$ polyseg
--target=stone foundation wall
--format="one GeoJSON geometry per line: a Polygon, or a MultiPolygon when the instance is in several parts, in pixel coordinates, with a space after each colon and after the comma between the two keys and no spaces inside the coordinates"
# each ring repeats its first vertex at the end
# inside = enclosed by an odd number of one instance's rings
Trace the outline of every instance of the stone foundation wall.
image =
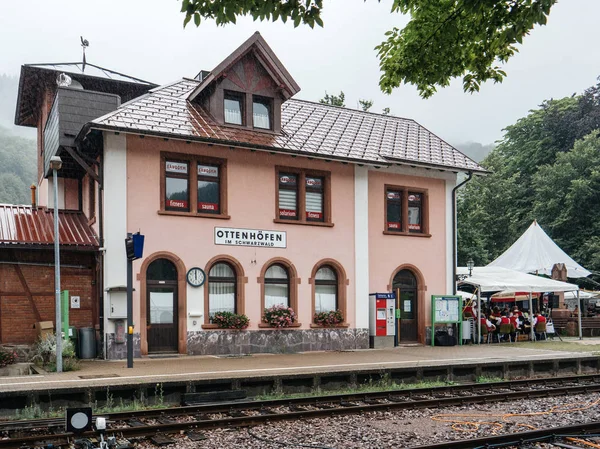
{"type": "Polygon", "coordinates": [[[16,352],[17,356],[17,362],[21,362],[21,363],[30,361],[34,354],[34,345],[25,344],[21,345],[3,344],[5,345],[0,345],[0,350],[6,352],[16,352]]]}
{"type": "Polygon", "coordinates": [[[253,331],[219,330],[212,330],[188,332],[187,348],[190,355],[234,355],[258,353],[292,353],[310,351],[367,349],[369,345],[369,334],[368,329],[356,329],[324,328],[322,329],[273,329],[253,331]]]}
{"type": "MultiPolygon", "coordinates": [[[[111,360],[120,360],[127,359],[127,343],[115,343],[115,333],[108,333],[105,335],[106,347],[106,351],[105,358],[111,360]]],[[[140,333],[133,334],[133,340],[134,358],[138,358],[141,357],[141,350],[140,333]]]]}

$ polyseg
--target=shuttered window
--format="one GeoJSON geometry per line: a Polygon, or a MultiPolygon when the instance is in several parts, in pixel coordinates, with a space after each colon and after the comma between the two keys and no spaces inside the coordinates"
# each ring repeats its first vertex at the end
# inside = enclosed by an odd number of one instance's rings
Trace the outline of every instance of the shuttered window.
{"type": "Polygon", "coordinates": [[[298,177],[296,174],[286,173],[279,173],[279,187],[278,210],[279,218],[287,220],[298,220],[298,177]]]}
{"type": "Polygon", "coordinates": [[[331,227],[330,207],[330,173],[293,168],[278,168],[276,173],[278,190],[276,207],[277,213],[276,220],[292,220],[300,224],[321,223],[331,227]]]}
{"type": "Polygon", "coordinates": [[[209,315],[211,319],[216,312],[227,312],[236,313],[236,296],[237,292],[236,275],[234,268],[229,264],[225,262],[219,262],[212,267],[209,272],[208,282],[209,294],[209,315]]]}
{"type": "Polygon", "coordinates": [[[324,221],[324,182],[323,178],[306,176],[305,178],[306,200],[305,208],[306,206],[306,221],[324,221]]]}

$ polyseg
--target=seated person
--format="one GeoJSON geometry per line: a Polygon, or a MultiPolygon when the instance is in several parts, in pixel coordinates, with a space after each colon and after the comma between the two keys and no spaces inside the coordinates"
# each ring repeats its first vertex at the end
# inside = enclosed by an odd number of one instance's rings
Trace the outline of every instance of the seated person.
{"type": "Polygon", "coordinates": [[[521,323],[519,319],[518,315],[516,315],[512,312],[510,312],[508,317],[516,332],[517,331],[521,331],[521,323]]]}
{"type": "Polygon", "coordinates": [[[464,319],[477,317],[476,316],[476,313],[474,309],[474,305],[473,307],[470,302],[469,304],[468,302],[467,306],[464,307],[463,312],[463,317],[464,319]]]}
{"type": "Polygon", "coordinates": [[[506,313],[502,313],[500,320],[499,330],[501,334],[506,335],[508,334],[510,337],[514,339],[515,335],[515,327],[514,327],[506,313]]]}
{"type": "Polygon", "coordinates": [[[494,332],[496,330],[496,326],[484,315],[482,315],[480,321],[480,325],[482,330],[481,333],[482,336],[486,334],[494,332]],[[486,330],[486,332],[483,332],[484,327],[486,330]]]}
{"type": "Polygon", "coordinates": [[[542,335],[546,332],[546,322],[547,324],[546,318],[540,313],[539,313],[534,317],[533,322],[534,330],[536,335],[536,339],[541,339],[542,335]]]}

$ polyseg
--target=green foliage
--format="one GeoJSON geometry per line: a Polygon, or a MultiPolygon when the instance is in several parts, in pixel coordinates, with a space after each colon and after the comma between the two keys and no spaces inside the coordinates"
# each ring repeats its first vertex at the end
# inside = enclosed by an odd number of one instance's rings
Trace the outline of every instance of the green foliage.
{"type": "Polygon", "coordinates": [[[248,327],[249,323],[249,319],[246,315],[240,314],[239,315],[231,312],[218,312],[214,314],[211,320],[212,323],[217,325],[221,328],[228,329],[244,329],[248,327]]]}
{"type": "Polygon", "coordinates": [[[366,112],[367,111],[373,106],[373,101],[371,100],[359,99],[358,101],[361,109],[366,112]]]}
{"type": "Polygon", "coordinates": [[[600,83],[578,96],[546,101],[515,124],[506,128],[504,137],[495,149],[482,161],[482,165],[493,173],[485,177],[476,177],[461,190],[458,199],[458,265],[464,265],[470,256],[479,265],[484,265],[495,259],[513,243],[535,219],[565,252],[591,271],[600,273],[600,209],[598,209],[600,186],[598,179],[600,144],[595,130],[600,129],[600,83]]]}
{"type": "MultiPolygon", "coordinates": [[[[394,0],[390,11],[410,15],[411,19],[403,29],[394,28],[386,33],[386,40],[377,47],[381,71],[380,86],[383,92],[388,93],[402,84],[412,84],[416,86],[421,96],[427,98],[434,94],[437,88],[448,86],[452,78],[462,77],[464,91],[473,93],[479,90],[482,83],[489,80],[500,83],[507,74],[499,67],[507,61],[518,51],[517,47],[536,25],[545,25],[551,8],[558,0],[514,0],[505,2],[490,0],[394,0]]],[[[322,0],[182,0],[181,10],[185,15],[184,26],[193,19],[196,26],[200,25],[202,19],[215,19],[217,26],[235,22],[238,16],[250,15],[255,20],[292,20],[295,27],[303,23],[313,28],[315,24],[322,26],[322,0]]]]}
{"type": "Polygon", "coordinates": [[[326,92],[325,91],[325,95],[321,100],[320,98],[319,103],[326,104],[334,106],[343,107],[345,107],[345,95],[343,91],[341,91],[339,95],[339,96],[334,95],[330,95],[326,92]]]}
{"type": "Polygon", "coordinates": [[[254,20],[269,20],[276,21],[281,19],[284,23],[291,19],[295,28],[302,23],[314,28],[315,24],[323,27],[321,16],[323,0],[271,0],[267,1],[263,0],[182,0],[181,12],[185,13],[184,26],[193,19],[196,26],[200,25],[202,19],[214,19],[217,25],[223,25],[229,23],[236,23],[237,17],[250,15],[254,20]]]}
{"type": "Polygon", "coordinates": [[[382,115],[389,115],[390,113],[391,112],[389,107],[387,107],[382,109],[382,115]]]}
{"type": "Polygon", "coordinates": [[[0,203],[23,204],[30,204],[30,185],[36,182],[36,144],[34,140],[19,137],[12,135],[9,131],[4,128],[0,127],[0,160],[3,162],[0,165],[0,203]]]}
{"type": "MultiPolygon", "coordinates": [[[[56,336],[53,334],[47,334],[36,342],[33,351],[32,361],[42,366],[49,371],[56,371],[56,336]]],[[[63,371],[75,371],[80,369],[80,365],[76,357],[74,343],[70,340],[63,340],[62,345],[63,371]]]]}
{"type": "Polygon", "coordinates": [[[411,20],[402,30],[395,28],[386,33],[387,39],[377,47],[381,71],[380,86],[383,92],[389,93],[402,84],[412,84],[416,86],[421,96],[427,98],[434,94],[437,88],[448,86],[452,78],[462,77],[465,92],[477,92],[484,81],[501,82],[507,74],[499,67],[518,51],[517,46],[536,25],[544,25],[551,8],[558,0],[515,0],[507,2],[472,0],[394,0],[392,11],[411,15],[411,20]]]}
{"type": "Polygon", "coordinates": [[[288,327],[297,321],[297,317],[294,311],[291,307],[287,307],[282,305],[276,305],[269,308],[265,308],[263,317],[263,321],[270,325],[272,327],[288,327]]]}
{"type": "Polygon", "coordinates": [[[313,319],[315,324],[326,326],[334,326],[343,323],[344,319],[342,312],[340,310],[331,311],[325,312],[315,313],[313,319]]]}
{"type": "Polygon", "coordinates": [[[0,350],[0,368],[5,367],[7,366],[15,363],[17,359],[17,355],[15,351],[5,351],[1,349],[0,350]]]}

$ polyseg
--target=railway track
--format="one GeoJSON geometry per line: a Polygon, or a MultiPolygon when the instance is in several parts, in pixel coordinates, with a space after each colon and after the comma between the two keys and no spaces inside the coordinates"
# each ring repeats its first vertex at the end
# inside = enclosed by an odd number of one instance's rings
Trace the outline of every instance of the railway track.
{"type": "MultiPolygon", "coordinates": [[[[432,409],[460,405],[484,404],[518,399],[578,394],[600,391],[600,375],[586,375],[557,378],[532,379],[479,384],[466,384],[437,387],[367,393],[356,393],[262,401],[242,401],[120,413],[101,414],[107,419],[107,435],[115,434],[125,441],[137,438],[157,438],[162,442],[168,441],[169,435],[182,432],[196,432],[205,429],[240,427],[249,427],[275,421],[323,417],[381,411],[424,408],[432,409]]],[[[64,419],[45,419],[0,422],[0,448],[47,447],[51,443],[55,448],[74,440],[74,435],[64,433],[64,419]]],[[[456,448],[478,447],[470,443],[446,442],[442,445],[423,447],[456,448]]],[[[589,428],[560,430],[564,433],[590,432],[593,425],[589,428]]],[[[97,437],[97,432],[87,432],[80,437],[97,437]]],[[[600,422],[595,430],[600,434],[600,422]]],[[[505,437],[500,435],[498,443],[505,437]]]]}

